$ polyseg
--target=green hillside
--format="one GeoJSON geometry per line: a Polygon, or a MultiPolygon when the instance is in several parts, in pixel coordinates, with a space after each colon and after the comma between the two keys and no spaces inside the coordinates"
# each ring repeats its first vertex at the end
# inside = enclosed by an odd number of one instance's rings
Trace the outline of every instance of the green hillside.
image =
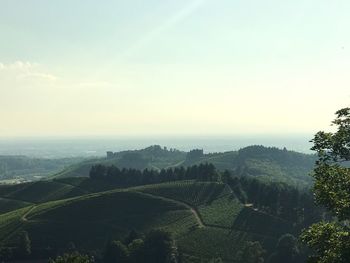
{"type": "Polygon", "coordinates": [[[104,248],[108,240],[116,239],[123,240],[131,229],[135,229],[140,232],[145,233],[155,228],[160,228],[170,231],[175,237],[180,251],[194,262],[205,262],[218,255],[225,261],[230,262],[236,258],[239,250],[247,240],[257,240],[270,252],[281,234],[294,231],[290,223],[247,206],[239,201],[228,186],[222,183],[208,182],[183,181],[136,187],[123,190],[113,190],[85,195],[54,201],[49,200],[60,195],[67,196],[74,186],[79,187],[86,181],[82,178],[68,178],[58,182],[45,182],[20,185],[4,191],[5,195],[38,203],[24,208],[0,215],[0,241],[4,246],[15,247],[18,242],[19,235],[24,230],[28,232],[33,247],[37,250],[41,251],[48,247],[63,251],[72,241],[79,249],[92,250],[100,250],[104,248]]]}
{"type": "Polygon", "coordinates": [[[0,197],[0,214],[8,212],[25,207],[31,205],[31,203],[22,201],[5,198],[0,197]]]}
{"type": "Polygon", "coordinates": [[[73,242],[82,248],[89,249],[102,249],[108,240],[125,237],[132,228],[142,232],[146,232],[152,229],[161,227],[170,230],[177,236],[184,234],[190,228],[196,224],[196,219],[190,210],[183,205],[175,201],[165,200],[160,197],[151,196],[136,192],[130,191],[112,191],[64,200],[50,202],[35,206],[32,206],[30,210],[17,210],[0,216],[0,240],[11,246],[15,246],[18,236],[17,234],[24,230],[28,231],[34,247],[39,248],[44,248],[50,246],[60,249],[65,248],[69,242],[73,242]],[[10,234],[6,230],[9,226],[13,226],[10,234]]]}
{"type": "Polygon", "coordinates": [[[204,205],[210,203],[214,200],[218,199],[222,196],[230,194],[231,192],[227,185],[223,184],[224,183],[208,182],[184,181],[178,181],[180,182],[175,182],[159,184],[140,187],[135,189],[144,192],[173,199],[184,202],[191,205],[196,206],[203,204],[204,205]]]}
{"type": "Polygon", "coordinates": [[[0,197],[9,199],[16,200],[33,203],[40,203],[64,198],[72,196],[76,196],[86,194],[87,192],[81,189],[74,186],[53,181],[38,181],[36,182],[26,183],[15,185],[8,185],[0,186],[0,197]]]}
{"type": "Polygon", "coordinates": [[[169,150],[156,145],[139,150],[118,152],[114,154],[112,158],[102,158],[87,160],[80,163],[72,165],[53,176],[57,178],[79,176],[89,176],[89,171],[92,166],[97,164],[110,165],[114,165],[120,168],[124,168],[145,169],[145,168],[158,170],[179,165],[184,161],[186,157],[186,153],[181,151],[175,150],[169,150]]]}
{"type": "Polygon", "coordinates": [[[202,220],[204,225],[214,227],[224,228],[232,230],[241,230],[259,234],[277,237],[285,231],[293,231],[291,223],[284,220],[259,211],[247,206],[239,201],[228,186],[222,183],[204,182],[178,182],[174,183],[168,183],[135,188],[138,191],[149,193],[153,195],[166,197],[183,202],[188,204],[196,210],[202,220]],[[260,225],[257,225],[258,221],[260,225]]]}
{"type": "Polygon", "coordinates": [[[10,181],[8,180],[21,181],[36,180],[39,178],[48,176],[56,173],[76,163],[80,163],[84,158],[64,158],[56,159],[34,158],[29,157],[25,156],[14,156],[0,155],[0,181],[10,181]]]}
{"type": "Polygon", "coordinates": [[[201,163],[211,163],[220,171],[228,170],[239,176],[253,176],[265,180],[283,182],[304,187],[311,184],[311,180],[308,175],[313,168],[315,161],[315,156],[295,152],[284,149],[271,148],[262,146],[251,146],[235,151],[219,153],[212,153],[206,154],[199,150],[195,150],[188,153],[174,150],[170,151],[157,146],[152,146],[141,150],[129,151],[115,153],[112,158],[103,158],[86,161],[70,166],[54,176],[55,178],[74,177],[87,177],[92,166],[97,164],[101,164],[107,166],[113,165],[120,168],[149,169],[158,170],[174,167],[199,165],[201,163]]]}

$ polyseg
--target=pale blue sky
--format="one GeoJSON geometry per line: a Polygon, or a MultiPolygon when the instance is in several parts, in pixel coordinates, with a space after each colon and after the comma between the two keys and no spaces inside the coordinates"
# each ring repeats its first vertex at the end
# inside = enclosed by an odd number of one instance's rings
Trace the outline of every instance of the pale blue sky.
{"type": "Polygon", "coordinates": [[[327,126],[338,108],[349,106],[350,94],[350,44],[350,1],[303,0],[289,1],[269,0],[265,1],[203,0],[136,0],[112,1],[62,0],[58,1],[36,0],[0,0],[0,117],[2,121],[0,136],[43,135],[110,135],[177,134],[312,133],[327,126]]]}

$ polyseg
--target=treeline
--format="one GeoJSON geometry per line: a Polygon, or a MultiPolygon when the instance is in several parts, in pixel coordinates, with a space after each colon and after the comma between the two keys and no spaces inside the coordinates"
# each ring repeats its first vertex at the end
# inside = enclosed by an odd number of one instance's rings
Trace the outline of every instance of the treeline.
{"type": "Polygon", "coordinates": [[[9,262],[16,261],[25,262],[27,261],[34,262],[39,258],[41,263],[47,257],[49,263],[112,263],[116,262],[125,263],[144,263],[148,262],[161,263],[176,263],[181,262],[179,253],[175,241],[169,232],[159,229],[154,229],[145,234],[132,230],[129,233],[123,240],[112,240],[106,244],[105,249],[100,249],[87,252],[76,248],[74,243],[70,242],[65,250],[52,248],[32,250],[31,245],[31,241],[27,232],[22,232],[16,248],[0,248],[0,262],[9,262]],[[57,256],[58,253],[62,255],[57,256]]]}
{"type": "Polygon", "coordinates": [[[220,178],[231,187],[237,198],[239,198],[242,203],[250,204],[258,210],[269,214],[274,215],[291,222],[301,228],[309,225],[320,219],[323,210],[315,205],[313,195],[309,189],[302,189],[283,183],[266,181],[250,176],[235,176],[226,170],[220,178]]]}
{"type": "Polygon", "coordinates": [[[204,164],[194,165],[186,168],[184,167],[178,167],[159,170],[148,169],[140,170],[131,168],[127,169],[127,168],[120,169],[115,166],[107,166],[99,164],[91,167],[89,175],[91,179],[99,180],[103,180],[122,186],[132,186],[150,184],[183,180],[213,181],[219,180],[219,175],[214,165],[209,163],[202,163],[204,164]]]}
{"type": "Polygon", "coordinates": [[[316,156],[287,150],[286,148],[281,149],[274,147],[267,147],[259,145],[254,145],[243,148],[238,151],[237,159],[238,163],[249,158],[260,159],[274,160],[278,162],[287,166],[303,166],[307,167],[311,170],[313,167],[316,160],[316,156]]]}
{"type": "Polygon", "coordinates": [[[186,168],[182,167],[163,169],[159,171],[150,169],[139,170],[135,169],[120,169],[115,166],[94,165],[90,171],[90,178],[94,180],[102,180],[117,186],[124,187],[158,183],[185,180],[210,181],[221,181],[228,184],[232,189],[235,195],[242,203],[251,204],[254,208],[266,213],[277,216],[288,221],[301,228],[307,226],[320,219],[323,210],[318,207],[314,204],[313,196],[309,189],[301,189],[285,183],[267,181],[251,176],[238,176],[229,171],[218,172],[213,164],[207,163],[195,165],[186,168]]]}

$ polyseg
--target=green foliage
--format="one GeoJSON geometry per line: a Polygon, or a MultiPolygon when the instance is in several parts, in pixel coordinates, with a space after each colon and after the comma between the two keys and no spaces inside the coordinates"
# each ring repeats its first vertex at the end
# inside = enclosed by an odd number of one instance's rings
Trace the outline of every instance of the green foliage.
{"type": "Polygon", "coordinates": [[[284,234],[284,235],[280,237],[277,243],[276,249],[274,253],[272,254],[268,260],[268,263],[278,263],[284,261],[282,262],[291,263],[296,263],[300,262],[299,249],[298,250],[297,240],[293,235],[289,234],[284,234]]]}
{"type": "Polygon", "coordinates": [[[31,205],[31,203],[17,200],[14,200],[6,198],[1,198],[0,196],[0,214],[8,212],[25,207],[31,205]]]}
{"type": "Polygon", "coordinates": [[[312,181],[307,175],[312,169],[315,159],[315,155],[310,155],[274,148],[259,146],[250,146],[237,151],[233,151],[221,153],[214,153],[204,154],[200,151],[195,150],[188,154],[189,158],[186,157],[188,153],[172,149],[168,150],[156,145],[141,150],[118,152],[113,159],[107,159],[103,158],[85,161],[69,167],[55,176],[57,177],[89,176],[90,169],[95,165],[114,166],[120,169],[126,168],[155,170],[159,172],[163,169],[173,168],[186,167],[208,163],[212,164],[220,171],[228,170],[233,171],[238,175],[247,176],[256,176],[265,180],[275,181],[304,186],[309,186],[312,181]],[[194,158],[190,157],[194,154],[194,158]]]}
{"type": "Polygon", "coordinates": [[[203,154],[203,149],[194,149],[192,150],[191,150],[187,153],[186,157],[186,161],[191,162],[191,161],[195,161],[201,158],[202,156],[203,158],[204,152],[203,154]]]}
{"type": "Polygon", "coordinates": [[[241,251],[238,254],[239,262],[246,263],[263,263],[264,261],[264,255],[266,252],[258,241],[247,241],[241,251]]]}
{"type": "Polygon", "coordinates": [[[206,205],[202,205],[197,208],[202,218],[206,225],[226,227],[231,228],[235,220],[243,208],[244,206],[237,199],[230,195],[228,196],[224,196],[214,200],[210,203],[206,205]]]}
{"type": "Polygon", "coordinates": [[[64,255],[60,256],[59,256],[55,259],[51,259],[50,258],[49,263],[91,263],[95,262],[93,258],[88,256],[89,255],[83,255],[77,252],[72,252],[74,253],[65,253],[64,255]]]}
{"type": "Polygon", "coordinates": [[[176,262],[177,252],[174,240],[172,238],[170,233],[159,229],[156,229],[147,234],[144,241],[144,262],[167,263],[176,262]]]}
{"type": "Polygon", "coordinates": [[[346,167],[343,167],[338,164],[332,164],[321,162],[320,161],[314,171],[314,176],[315,180],[314,189],[315,196],[318,203],[324,206],[329,210],[341,220],[345,220],[350,219],[350,169],[346,167]]]}
{"type": "Polygon", "coordinates": [[[7,262],[11,260],[13,256],[13,249],[6,247],[0,247],[0,262],[7,262]]]}
{"type": "Polygon", "coordinates": [[[24,156],[0,156],[0,179],[10,179],[16,177],[27,179],[36,179],[37,176],[46,176],[51,174],[56,173],[61,170],[67,166],[81,161],[83,158],[70,158],[52,159],[36,158],[32,158],[24,156]]]}
{"type": "MultiPolygon", "coordinates": [[[[259,241],[266,250],[270,252],[280,235],[287,232],[295,233],[291,223],[271,214],[268,209],[263,210],[268,202],[258,208],[247,206],[237,198],[238,187],[235,183],[241,183],[239,178],[238,182],[232,183],[233,190],[225,183],[213,182],[181,181],[136,187],[126,189],[94,193],[73,198],[47,202],[0,216],[0,238],[5,246],[13,246],[17,244],[16,235],[24,230],[29,233],[34,249],[50,247],[66,252],[68,242],[74,242],[81,249],[92,251],[102,249],[109,240],[121,240],[127,249],[129,262],[142,262],[140,256],[144,250],[146,239],[137,232],[148,233],[151,229],[158,228],[170,232],[179,247],[179,252],[185,253],[184,259],[192,258],[194,262],[206,262],[215,258],[221,258],[225,263],[237,260],[237,251],[249,240],[259,241]],[[198,217],[195,211],[204,222],[204,226],[198,224],[198,217]],[[131,234],[130,229],[135,229],[136,234],[131,234]]],[[[55,185],[68,185],[81,188],[93,180],[83,178],[55,179],[55,185]]],[[[261,191],[269,191],[271,183],[260,187],[261,181],[257,180],[255,183],[261,191]]],[[[240,190],[248,199],[251,195],[245,192],[248,188],[241,185],[240,190]]],[[[18,192],[28,193],[26,185],[16,188],[18,192]]],[[[14,189],[6,189],[6,194],[15,194],[14,189]]],[[[177,255],[176,246],[173,246],[172,255],[177,255]]],[[[280,190],[289,193],[287,187],[280,190]]],[[[255,197],[260,198],[265,195],[260,194],[255,197]]],[[[87,185],[93,189],[93,183],[87,185]]],[[[254,192],[254,186],[249,191],[254,192]]],[[[46,187],[47,183],[40,186],[46,187]]],[[[96,189],[100,188],[99,184],[96,189]]]]}
{"type": "Polygon", "coordinates": [[[21,220],[22,213],[11,215],[7,214],[0,216],[0,241],[3,237],[2,233],[3,231],[5,236],[10,235],[5,244],[11,244],[15,243],[13,235],[21,228],[26,230],[31,235],[32,243],[36,247],[51,247],[60,248],[64,247],[71,241],[86,249],[96,249],[100,248],[109,240],[119,239],[123,240],[129,229],[134,229],[145,232],[154,227],[166,227],[178,234],[188,230],[195,221],[192,214],[183,206],[175,202],[134,192],[116,192],[103,193],[71,199],[55,201],[36,206],[30,213],[26,215],[26,221],[21,220]],[[8,215],[7,220],[4,215],[8,215]]]}
{"type": "Polygon", "coordinates": [[[113,263],[117,262],[120,263],[124,263],[128,262],[128,253],[129,255],[128,249],[122,242],[118,241],[111,241],[107,246],[104,257],[104,262],[107,263],[113,263]]]}
{"type": "Polygon", "coordinates": [[[303,241],[311,247],[315,251],[316,255],[311,258],[312,262],[328,263],[333,262],[342,263],[349,262],[350,258],[350,242],[349,229],[334,222],[321,222],[311,226],[310,228],[303,232],[301,237],[303,241]]]}
{"type": "MultiPolygon", "coordinates": [[[[126,246],[126,244],[119,241],[113,241],[108,244],[105,250],[103,261],[105,263],[112,263],[116,262],[125,263],[146,263],[150,262],[159,263],[173,263],[177,262],[178,256],[177,252],[177,248],[173,239],[170,233],[166,231],[159,229],[153,229],[144,236],[140,238],[135,239],[126,246]]],[[[135,235],[133,234],[129,234],[129,237],[135,235]]]]}
{"type": "Polygon", "coordinates": [[[77,189],[73,186],[52,181],[39,181],[37,182],[27,183],[16,185],[3,187],[2,191],[0,193],[0,197],[11,199],[34,203],[38,203],[65,198],[65,197],[69,197],[71,192],[74,191],[76,196],[84,194],[86,192],[77,189]]]}
{"type": "Polygon", "coordinates": [[[187,254],[193,255],[193,256],[206,259],[221,258],[225,262],[237,262],[239,258],[238,252],[242,249],[246,241],[251,240],[259,241],[266,248],[271,249],[276,240],[267,236],[258,235],[248,232],[222,228],[207,227],[205,228],[199,228],[178,239],[178,245],[180,250],[187,254]]]}
{"type": "Polygon", "coordinates": [[[18,251],[21,256],[25,258],[29,256],[31,253],[31,242],[29,238],[28,233],[25,231],[24,231],[20,233],[20,237],[19,242],[18,251]]]}
{"type": "Polygon", "coordinates": [[[294,231],[292,224],[289,222],[262,212],[246,207],[239,212],[239,215],[235,219],[233,223],[232,228],[238,230],[253,233],[258,235],[267,236],[271,237],[276,238],[285,233],[294,231]]]}
{"type": "MultiPolygon", "coordinates": [[[[9,238],[17,234],[16,230],[17,231],[21,225],[21,219],[23,215],[29,211],[31,207],[27,207],[20,209],[16,210],[0,215],[0,243],[4,242],[5,241],[9,238]]],[[[19,245],[17,243],[13,245],[19,245]]]]}
{"type": "Polygon", "coordinates": [[[350,218],[350,170],[348,163],[350,160],[350,108],[345,108],[336,112],[337,117],[332,123],[337,128],[335,133],[318,132],[315,136],[313,140],[314,145],[312,149],[318,152],[318,159],[313,175],[315,179],[314,190],[315,197],[317,202],[327,208],[337,219],[335,222],[321,222],[312,226],[302,234],[302,240],[312,248],[314,249],[315,253],[313,260],[317,262],[331,263],[336,262],[350,262],[350,231],[348,222],[350,218]]]}
{"type": "Polygon", "coordinates": [[[238,157],[234,160],[236,164],[236,173],[240,175],[251,175],[261,177],[273,181],[285,182],[291,184],[303,186],[308,186],[311,182],[310,178],[306,175],[312,170],[315,159],[315,156],[311,155],[307,155],[291,151],[283,150],[273,147],[267,147],[255,145],[256,146],[249,146],[238,151],[238,157]]]}
{"type": "Polygon", "coordinates": [[[137,189],[140,191],[170,198],[184,202],[195,206],[204,205],[210,203],[214,200],[224,195],[227,195],[231,193],[229,188],[225,184],[214,182],[205,182],[183,181],[176,182],[159,184],[147,186],[142,187],[137,189]]]}
{"type": "Polygon", "coordinates": [[[137,263],[142,262],[142,261],[144,257],[144,243],[143,239],[137,238],[139,239],[135,239],[128,245],[129,255],[129,261],[132,263],[137,263]]]}
{"type": "Polygon", "coordinates": [[[285,234],[279,238],[277,245],[277,250],[281,252],[287,256],[292,256],[295,254],[299,253],[297,246],[297,240],[293,235],[289,234],[285,234]]]}
{"type": "Polygon", "coordinates": [[[223,262],[221,258],[219,257],[215,258],[214,258],[209,261],[209,263],[222,263],[223,262]]]}
{"type": "Polygon", "coordinates": [[[105,166],[100,164],[92,166],[90,172],[90,178],[97,181],[106,181],[116,186],[121,187],[142,185],[173,181],[184,180],[184,179],[202,181],[218,181],[218,175],[215,166],[209,163],[200,163],[202,164],[190,166],[186,168],[182,167],[163,169],[159,171],[152,169],[136,170],[138,169],[120,169],[115,166],[105,166]]]}

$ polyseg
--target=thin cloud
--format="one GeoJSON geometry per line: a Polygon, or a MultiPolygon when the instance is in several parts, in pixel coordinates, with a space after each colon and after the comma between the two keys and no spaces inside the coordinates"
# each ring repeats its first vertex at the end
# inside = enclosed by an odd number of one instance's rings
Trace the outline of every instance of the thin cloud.
{"type": "Polygon", "coordinates": [[[82,82],[78,84],[78,86],[83,87],[110,87],[115,86],[111,83],[106,81],[97,81],[95,82],[82,82]]]}
{"type": "Polygon", "coordinates": [[[0,67],[1,77],[3,77],[15,80],[38,81],[48,81],[52,82],[57,80],[59,78],[58,77],[52,74],[47,72],[39,66],[39,64],[27,61],[23,61],[19,60],[11,63],[0,63],[0,67]]]}
{"type": "Polygon", "coordinates": [[[39,79],[51,81],[56,81],[58,78],[55,76],[51,74],[44,73],[40,73],[36,72],[37,73],[31,72],[33,73],[28,73],[22,74],[17,76],[18,79],[39,79]]]}
{"type": "Polygon", "coordinates": [[[38,66],[38,64],[37,63],[33,63],[26,61],[14,61],[16,62],[5,64],[7,63],[0,63],[0,70],[27,70],[38,66]]]}
{"type": "Polygon", "coordinates": [[[131,55],[151,43],[153,40],[164,32],[167,31],[185,19],[193,14],[198,8],[204,4],[205,0],[196,0],[192,1],[178,12],[177,12],[165,21],[159,26],[155,28],[146,34],[142,37],[133,45],[125,51],[122,55],[122,56],[126,57],[131,55]]]}

